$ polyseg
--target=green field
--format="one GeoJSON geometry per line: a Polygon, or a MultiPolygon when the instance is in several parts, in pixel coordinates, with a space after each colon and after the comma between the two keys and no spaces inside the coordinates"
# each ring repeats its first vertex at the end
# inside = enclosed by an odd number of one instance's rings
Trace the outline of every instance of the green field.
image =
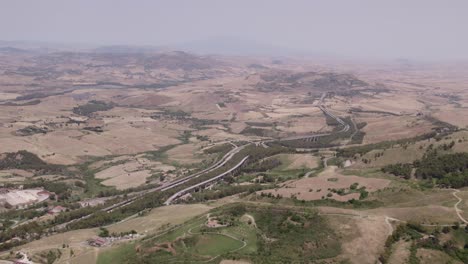
{"type": "Polygon", "coordinates": [[[190,247],[186,247],[186,251],[189,253],[202,255],[209,256],[217,256],[227,252],[233,251],[242,247],[243,243],[242,242],[221,234],[205,234],[203,235],[195,235],[196,241],[194,245],[190,247]]]}
{"type": "Polygon", "coordinates": [[[100,254],[97,263],[102,264],[123,263],[133,263],[130,261],[138,259],[137,258],[137,253],[135,250],[135,245],[132,243],[128,244],[126,244],[118,247],[118,249],[112,249],[103,253],[100,254]]]}
{"type": "Polygon", "coordinates": [[[211,263],[218,263],[223,259],[245,259],[257,263],[276,263],[310,261],[336,257],[342,251],[336,235],[324,218],[311,211],[292,212],[288,209],[279,206],[271,208],[240,204],[232,204],[212,210],[209,215],[203,215],[193,219],[163,234],[144,238],[134,244],[117,247],[103,252],[98,259],[98,263],[102,264],[115,263],[174,263],[188,261],[211,263]],[[219,222],[220,226],[211,228],[206,225],[208,218],[219,222]]]}

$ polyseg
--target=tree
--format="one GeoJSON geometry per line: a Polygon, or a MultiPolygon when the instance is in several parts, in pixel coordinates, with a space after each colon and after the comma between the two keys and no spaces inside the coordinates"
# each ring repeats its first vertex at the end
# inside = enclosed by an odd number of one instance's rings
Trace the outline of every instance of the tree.
{"type": "Polygon", "coordinates": [[[100,227],[100,233],[98,235],[101,237],[108,237],[109,235],[109,230],[103,227],[100,227]]]}
{"type": "Polygon", "coordinates": [[[367,198],[368,196],[368,192],[364,190],[360,190],[360,195],[359,199],[361,200],[367,198]]]}
{"type": "Polygon", "coordinates": [[[442,229],[442,231],[445,235],[446,234],[450,232],[450,228],[448,226],[444,226],[442,229]]]}

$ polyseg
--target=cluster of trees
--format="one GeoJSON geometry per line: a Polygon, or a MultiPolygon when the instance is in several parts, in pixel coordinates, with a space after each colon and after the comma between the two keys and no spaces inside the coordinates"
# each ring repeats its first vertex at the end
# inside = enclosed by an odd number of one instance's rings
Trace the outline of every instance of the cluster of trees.
{"type": "Polygon", "coordinates": [[[8,219],[6,219],[1,221],[0,222],[0,232],[2,232],[7,229],[15,223],[15,222],[12,221],[8,219]]]}
{"type": "Polygon", "coordinates": [[[363,129],[366,125],[367,127],[367,122],[361,122],[356,124],[357,129],[363,129]]]}
{"type": "Polygon", "coordinates": [[[16,133],[17,135],[24,136],[28,136],[36,134],[45,134],[48,132],[48,128],[46,127],[30,126],[28,126],[17,130],[16,133]]]}
{"type": "Polygon", "coordinates": [[[32,222],[17,226],[13,229],[8,229],[0,233],[0,251],[9,249],[13,247],[18,245],[23,244],[27,241],[34,240],[32,239],[40,238],[45,231],[42,225],[34,221],[32,222]]]}
{"type": "Polygon", "coordinates": [[[222,210],[222,214],[231,216],[238,217],[243,215],[247,212],[247,208],[244,204],[240,203],[236,203],[234,204],[226,207],[222,210]]]}
{"type": "Polygon", "coordinates": [[[190,113],[185,112],[181,110],[174,111],[166,109],[164,109],[164,111],[157,114],[152,115],[151,118],[154,119],[168,118],[177,119],[186,119],[191,117],[190,113]]]}
{"type": "Polygon", "coordinates": [[[292,263],[315,262],[320,259],[331,258],[339,254],[340,250],[340,244],[335,233],[323,218],[312,211],[292,211],[279,207],[274,207],[263,210],[259,208],[249,209],[249,213],[254,214],[257,227],[264,233],[265,237],[276,238],[275,244],[270,242],[264,238],[260,238],[257,243],[258,247],[257,254],[253,257],[252,262],[257,263],[292,263]]]}
{"type": "MultiPolygon", "coordinates": [[[[150,193],[135,201],[127,205],[115,209],[111,212],[106,212],[92,208],[87,209],[90,210],[94,210],[91,216],[69,224],[67,225],[67,229],[73,230],[74,229],[80,229],[92,227],[98,227],[120,221],[121,220],[127,217],[143,211],[147,209],[158,207],[162,205],[167,198],[175,192],[171,190],[166,192],[156,192],[150,193]]],[[[80,218],[75,216],[70,218],[74,219],[80,218]]],[[[82,215],[88,215],[82,211],[82,215]]],[[[83,208],[76,211],[81,210],[87,208],[83,208]]]]}
{"type": "Polygon", "coordinates": [[[229,185],[220,187],[213,190],[205,190],[198,192],[192,194],[190,201],[199,202],[218,199],[236,194],[242,193],[246,193],[250,194],[260,190],[273,187],[271,186],[264,186],[257,184],[252,184],[250,185],[229,185]]]}
{"type": "Polygon", "coordinates": [[[441,149],[445,151],[447,151],[451,149],[455,146],[455,141],[452,141],[448,144],[444,143],[444,144],[440,146],[441,149]]]}
{"type": "Polygon", "coordinates": [[[156,119],[157,120],[163,118],[173,119],[178,120],[182,120],[185,122],[191,122],[191,127],[194,128],[200,128],[207,125],[219,124],[219,121],[210,119],[199,119],[191,116],[191,114],[183,111],[181,110],[173,111],[166,109],[165,109],[160,113],[158,113],[151,116],[152,119],[156,119]]]}
{"type": "Polygon", "coordinates": [[[40,159],[38,156],[32,153],[25,150],[21,150],[17,152],[13,152],[5,153],[2,159],[0,159],[0,170],[9,169],[19,169],[39,171],[43,174],[52,173],[63,173],[66,171],[66,167],[61,165],[49,164],[40,159]]]}
{"type": "Polygon", "coordinates": [[[265,148],[261,146],[257,146],[251,145],[244,149],[240,152],[241,156],[244,156],[249,155],[249,158],[248,163],[254,163],[267,157],[273,156],[280,153],[290,153],[295,152],[295,150],[290,148],[282,147],[283,146],[274,145],[268,148],[265,148]]]}
{"type": "Polygon", "coordinates": [[[56,225],[66,223],[72,220],[80,218],[93,213],[101,209],[101,206],[97,206],[95,207],[85,207],[74,210],[67,212],[63,212],[58,215],[50,222],[52,225],[56,225]]]}
{"type": "Polygon", "coordinates": [[[360,144],[362,143],[364,138],[366,134],[365,132],[358,130],[354,136],[352,137],[351,144],[360,144]]]}
{"type": "Polygon", "coordinates": [[[409,179],[411,176],[412,168],[413,168],[412,164],[406,164],[398,163],[396,164],[391,164],[383,167],[382,170],[383,172],[392,174],[398,176],[402,176],[406,179],[409,179]]]}
{"type": "Polygon", "coordinates": [[[271,127],[277,124],[275,123],[259,122],[250,121],[246,121],[245,124],[249,126],[262,127],[271,127]]]}
{"type": "Polygon", "coordinates": [[[347,195],[351,193],[359,193],[360,195],[359,200],[362,200],[368,197],[368,191],[366,191],[366,187],[364,186],[358,188],[359,184],[358,183],[354,183],[350,185],[349,190],[346,190],[346,188],[342,188],[336,189],[334,188],[330,189],[330,193],[327,194],[327,197],[331,197],[333,192],[341,196],[347,195]]]}
{"type": "Polygon", "coordinates": [[[440,180],[437,182],[441,185],[455,188],[459,188],[463,187],[468,186],[468,171],[466,171],[462,173],[460,172],[450,173],[440,180]]]}
{"type": "Polygon", "coordinates": [[[262,197],[272,198],[279,199],[283,198],[282,195],[278,194],[276,196],[271,193],[267,193],[261,192],[260,195],[262,197]]]}
{"type": "Polygon", "coordinates": [[[426,179],[427,178],[441,178],[445,175],[449,173],[456,172],[462,172],[468,169],[468,153],[458,153],[442,155],[438,155],[435,153],[427,154],[421,161],[417,161],[413,164],[417,167],[416,176],[426,179]]]}
{"type": "Polygon", "coordinates": [[[49,205],[46,201],[42,203],[36,204],[31,206],[26,209],[20,210],[9,210],[5,212],[2,212],[1,216],[2,218],[7,224],[8,227],[8,223],[12,220],[28,220],[32,219],[36,217],[40,217],[46,213],[45,210],[41,210],[49,205]]]}
{"type": "Polygon", "coordinates": [[[102,111],[106,111],[111,109],[115,106],[114,105],[113,103],[107,103],[103,101],[94,100],[90,100],[87,104],[75,107],[72,109],[73,113],[77,114],[78,115],[88,116],[93,113],[95,112],[102,111]]]}
{"type": "Polygon", "coordinates": [[[47,264],[52,264],[58,259],[61,257],[61,251],[59,250],[49,250],[46,256],[47,262],[47,264]]]}
{"type": "Polygon", "coordinates": [[[383,172],[389,173],[409,179],[413,168],[415,168],[415,177],[422,179],[431,180],[435,179],[439,185],[448,187],[457,188],[468,186],[468,153],[456,153],[439,155],[436,149],[428,153],[420,160],[415,161],[411,164],[400,164],[402,163],[388,165],[382,168],[383,172]]]}
{"type": "Polygon", "coordinates": [[[226,153],[232,149],[232,145],[228,143],[226,143],[224,144],[216,145],[207,149],[204,150],[204,153],[210,154],[219,153],[226,153]]]}
{"type": "Polygon", "coordinates": [[[195,135],[196,138],[201,141],[210,141],[209,137],[204,135],[195,135]]]}
{"type": "Polygon", "coordinates": [[[427,114],[424,118],[429,122],[430,122],[437,128],[435,128],[438,132],[442,132],[444,130],[455,131],[459,128],[451,124],[440,120],[432,116],[427,116],[427,114]]]}
{"type": "MultiPolygon", "coordinates": [[[[379,261],[384,264],[388,263],[389,260],[392,253],[392,248],[393,244],[403,239],[408,241],[410,240],[423,238],[422,237],[421,233],[425,231],[421,225],[413,223],[408,223],[406,224],[400,224],[386,240],[384,253],[379,256],[379,261]]],[[[419,259],[417,259],[416,254],[416,246],[413,241],[410,248],[410,255],[408,261],[411,264],[415,264],[419,263],[419,259]]]]}
{"type": "Polygon", "coordinates": [[[363,156],[365,154],[373,150],[378,149],[387,149],[392,147],[396,145],[404,145],[417,142],[417,141],[428,140],[436,136],[436,132],[429,133],[410,138],[397,140],[387,141],[359,146],[337,149],[337,156],[348,158],[353,158],[357,155],[363,156]]]}
{"type": "Polygon", "coordinates": [[[254,163],[250,164],[244,168],[243,167],[243,171],[248,173],[251,172],[261,172],[270,170],[282,165],[282,164],[281,160],[274,158],[270,158],[272,159],[266,159],[259,162],[254,163]]]}
{"type": "Polygon", "coordinates": [[[247,135],[258,136],[263,137],[267,137],[274,136],[277,134],[273,130],[261,128],[253,127],[247,127],[241,131],[240,134],[247,135]]]}
{"type": "Polygon", "coordinates": [[[110,233],[108,229],[104,227],[100,227],[98,236],[101,237],[109,237],[110,233]]]}
{"type": "Polygon", "coordinates": [[[19,101],[35,99],[40,98],[45,98],[51,95],[49,94],[48,94],[40,92],[36,92],[32,93],[19,96],[15,98],[15,101],[19,101]]]}
{"type": "Polygon", "coordinates": [[[256,176],[262,176],[259,178],[255,179],[255,183],[274,183],[276,181],[281,182],[285,180],[281,177],[275,177],[271,175],[263,173],[261,173],[256,176]]]}
{"type": "Polygon", "coordinates": [[[101,237],[105,238],[106,237],[120,237],[132,234],[133,235],[137,234],[138,233],[134,230],[129,231],[125,232],[121,232],[119,233],[113,232],[111,233],[108,229],[104,227],[100,227],[98,236],[101,237]]]}
{"type": "Polygon", "coordinates": [[[363,189],[362,187],[359,191],[360,194],[359,199],[360,200],[362,200],[368,197],[369,192],[365,190],[365,186],[363,189]]]}
{"type": "Polygon", "coordinates": [[[37,99],[36,100],[28,101],[23,103],[19,103],[9,102],[2,104],[5,106],[25,106],[36,105],[42,102],[40,101],[42,100],[37,99]]]}

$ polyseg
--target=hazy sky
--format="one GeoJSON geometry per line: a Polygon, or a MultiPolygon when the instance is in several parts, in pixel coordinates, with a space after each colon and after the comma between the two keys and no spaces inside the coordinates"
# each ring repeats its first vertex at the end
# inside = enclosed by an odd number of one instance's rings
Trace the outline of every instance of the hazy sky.
{"type": "Polygon", "coordinates": [[[462,58],[468,60],[468,0],[462,0],[316,0],[267,0],[263,1],[257,0],[169,0],[165,1],[149,0],[122,1],[118,0],[8,0],[0,0],[0,40],[34,40],[58,42],[75,42],[105,44],[163,45],[209,39],[220,36],[249,40],[296,50],[366,57],[448,59],[462,58]]]}

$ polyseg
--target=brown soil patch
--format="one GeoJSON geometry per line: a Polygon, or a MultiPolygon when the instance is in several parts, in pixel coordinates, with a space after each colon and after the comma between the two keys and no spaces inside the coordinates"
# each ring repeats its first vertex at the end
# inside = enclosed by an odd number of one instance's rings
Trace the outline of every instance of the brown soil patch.
{"type": "Polygon", "coordinates": [[[399,241],[393,245],[392,249],[392,253],[388,261],[389,264],[394,264],[407,263],[408,260],[410,255],[410,251],[409,250],[410,246],[410,242],[403,241],[399,241]]]}
{"type": "Polygon", "coordinates": [[[453,208],[454,207],[448,207],[436,205],[431,205],[427,206],[416,207],[396,208],[381,208],[368,210],[369,213],[373,213],[381,215],[386,215],[404,221],[414,221],[423,223],[428,224],[436,223],[443,224],[450,224],[458,220],[458,218],[453,208]]]}
{"type": "Polygon", "coordinates": [[[110,232],[125,232],[133,229],[139,233],[152,233],[165,224],[177,225],[192,217],[194,217],[204,213],[213,208],[213,207],[200,204],[194,204],[188,205],[173,205],[155,208],[148,214],[141,217],[132,218],[122,222],[117,223],[108,227],[110,232]]]}
{"type": "Polygon", "coordinates": [[[409,97],[408,95],[398,94],[393,94],[387,93],[374,96],[374,98],[368,99],[370,98],[361,97],[354,101],[352,105],[354,107],[360,107],[364,110],[373,111],[378,111],[389,112],[397,114],[407,114],[414,113],[423,109],[424,108],[424,104],[420,102],[415,98],[409,97]]]}
{"type": "Polygon", "coordinates": [[[351,218],[344,216],[342,216],[347,218],[339,218],[335,216],[334,222],[340,222],[337,231],[347,237],[342,245],[343,252],[341,256],[345,257],[351,261],[351,263],[362,264],[370,263],[371,264],[377,263],[377,259],[379,255],[383,250],[389,229],[385,222],[384,217],[379,216],[363,218],[351,218]]]}
{"type": "Polygon", "coordinates": [[[287,167],[287,169],[292,169],[311,168],[315,168],[318,166],[319,162],[319,158],[311,154],[287,154],[283,156],[288,159],[290,163],[287,167]]]}
{"type": "MultiPolygon", "coordinates": [[[[114,186],[118,189],[125,189],[139,186],[145,183],[147,178],[152,175],[152,171],[159,171],[164,172],[175,169],[175,167],[157,162],[151,161],[145,158],[136,156],[138,157],[133,157],[126,162],[122,164],[116,165],[102,170],[95,174],[95,177],[99,179],[105,179],[102,184],[110,186],[114,186]]],[[[97,165],[105,165],[106,163],[102,164],[97,165]]]]}
{"type": "Polygon", "coordinates": [[[364,114],[359,114],[356,123],[365,122],[368,124],[362,129],[366,134],[364,140],[365,144],[391,140],[395,140],[412,137],[431,132],[432,124],[424,120],[411,116],[379,116],[364,114]]]}
{"type": "Polygon", "coordinates": [[[150,109],[170,102],[174,100],[173,99],[167,96],[155,94],[140,94],[136,95],[131,95],[127,97],[121,99],[116,102],[120,105],[122,105],[134,107],[139,107],[146,108],[150,109]]]}
{"type": "Polygon", "coordinates": [[[423,264],[445,263],[461,264],[462,262],[455,260],[445,253],[440,251],[428,249],[421,248],[417,250],[417,252],[416,256],[420,259],[420,263],[423,264]]]}
{"type": "Polygon", "coordinates": [[[197,151],[200,149],[194,144],[183,144],[185,145],[180,145],[173,148],[166,152],[168,155],[169,160],[177,162],[183,164],[191,164],[199,162],[201,162],[201,158],[196,157],[197,151]]]}
{"type": "Polygon", "coordinates": [[[327,219],[335,231],[339,234],[342,245],[342,254],[337,258],[349,260],[352,263],[377,263],[377,258],[383,249],[384,244],[390,228],[386,224],[383,216],[367,216],[367,214],[356,210],[327,207],[319,207],[320,213],[327,219]]]}
{"type": "Polygon", "coordinates": [[[461,128],[464,128],[468,127],[468,108],[455,108],[450,105],[446,105],[448,106],[441,107],[441,109],[434,114],[434,118],[435,117],[443,121],[457,126],[461,128]]]}
{"type": "Polygon", "coordinates": [[[117,175],[117,176],[102,182],[103,185],[111,186],[115,186],[117,190],[129,189],[127,188],[137,187],[145,183],[147,178],[151,175],[151,171],[147,170],[144,170],[140,171],[132,172],[125,174],[117,175]]]}
{"type": "MultiPolygon", "coordinates": [[[[283,184],[279,189],[262,191],[265,193],[270,193],[274,195],[278,194],[284,197],[290,197],[295,196],[300,200],[319,200],[323,197],[326,198],[328,193],[331,193],[329,189],[334,189],[349,188],[353,183],[357,183],[361,186],[365,186],[368,192],[373,192],[386,187],[390,184],[390,180],[371,178],[367,178],[356,176],[346,176],[337,172],[337,167],[333,166],[329,166],[321,173],[316,177],[302,179],[289,181],[283,184]]],[[[359,193],[352,193],[341,196],[335,193],[334,192],[330,198],[340,201],[346,201],[359,198],[359,193]]]]}

